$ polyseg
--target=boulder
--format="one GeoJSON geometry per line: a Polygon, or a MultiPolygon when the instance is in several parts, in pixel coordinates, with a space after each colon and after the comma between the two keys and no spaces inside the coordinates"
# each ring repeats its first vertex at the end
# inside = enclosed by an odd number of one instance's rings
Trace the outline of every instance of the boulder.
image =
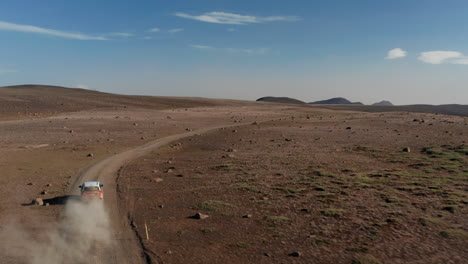
{"type": "Polygon", "coordinates": [[[43,199],[41,198],[35,198],[32,202],[33,205],[42,206],[44,205],[43,199]]]}
{"type": "Polygon", "coordinates": [[[198,212],[196,214],[191,217],[191,218],[195,219],[199,219],[200,220],[205,219],[209,217],[210,216],[205,214],[198,212]]]}

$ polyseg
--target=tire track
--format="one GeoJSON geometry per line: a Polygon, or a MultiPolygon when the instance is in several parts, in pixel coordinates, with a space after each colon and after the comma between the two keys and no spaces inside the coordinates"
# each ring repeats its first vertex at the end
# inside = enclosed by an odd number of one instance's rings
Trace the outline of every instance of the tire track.
{"type": "Polygon", "coordinates": [[[116,154],[88,167],[80,172],[75,183],[72,187],[72,191],[69,195],[79,195],[79,186],[82,182],[89,181],[101,181],[104,185],[104,202],[111,221],[111,231],[113,242],[108,248],[104,248],[98,249],[95,253],[95,263],[106,264],[115,264],[120,263],[139,264],[152,263],[151,259],[143,251],[141,242],[132,228],[128,216],[128,209],[126,203],[120,204],[117,192],[117,177],[119,170],[132,160],[136,159],[145,155],[156,149],[181,139],[197,135],[224,128],[237,127],[248,125],[253,123],[238,123],[236,124],[210,127],[166,137],[153,141],[147,143],[139,147],[116,154]]]}

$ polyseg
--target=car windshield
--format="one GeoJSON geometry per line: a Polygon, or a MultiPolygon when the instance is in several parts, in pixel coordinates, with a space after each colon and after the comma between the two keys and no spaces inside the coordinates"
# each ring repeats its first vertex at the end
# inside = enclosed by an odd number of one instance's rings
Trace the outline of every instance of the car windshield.
{"type": "Polygon", "coordinates": [[[99,191],[99,187],[97,186],[88,186],[84,188],[84,191],[99,191]]]}

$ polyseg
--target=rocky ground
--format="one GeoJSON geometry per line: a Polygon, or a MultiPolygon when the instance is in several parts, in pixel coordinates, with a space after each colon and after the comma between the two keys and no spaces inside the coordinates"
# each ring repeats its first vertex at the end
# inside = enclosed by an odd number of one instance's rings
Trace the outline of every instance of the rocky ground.
{"type": "Polygon", "coordinates": [[[181,140],[133,162],[124,168],[119,178],[121,196],[129,198],[133,206],[131,216],[147,250],[153,259],[165,263],[298,263],[465,263],[468,256],[466,245],[468,238],[467,212],[468,146],[468,126],[464,118],[429,114],[385,113],[380,114],[312,112],[302,111],[279,120],[226,129],[181,140]],[[149,240],[146,240],[145,222],[149,230],[149,240]]]}
{"type": "MultiPolygon", "coordinates": [[[[110,156],[157,139],[206,127],[235,124],[243,122],[252,122],[260,118],[271,119],[284,115],[282,110],[289,111],[282,106],[272,108],[263,106],[251,107],[194,107],[188,102],[184,108],[159,110],[145,109],[131,107],[109,108],[57,114],[52,116],[10,120],[0,122],[0,233],[13,227],[20,229],[19,236],[26,235],[43,242],[48,239],[46,230],[52,229],[57,225],[64,207],[64,198],[72,192],[71,188],[76,182],[80,171],[110,156]],[[44,206],[31,206],[31,201],[36,198],[41,198],[44,202],[44,206]]],[[[20,263],[12,256],[13,252],[1,251],[2,263],[20,263]]],[[[1,236],[0,249],[7,245],[15,238],[1,236]]]]}
{"type": "MultiPolygon", "coordinates": [[[[161,138],[215,126],[235,126],[194,135],[169,144],[131,162],[122,168],[116,178],[120,202],[129,208],[129,223],[139,235],[142,247],[154,263],[372,263],[466,263],[468,234],[467,216],[468,142],[467,118],[441,115],[396,112],[390,113],[367,113],[328,110],[299,106],[196,99],[172,99],[171,103],[163,104],[164,98],[121,97],[106,101],[107,106],[100,104],[104,95],[84,94],[96,99],[87,105],[87,97],[67,95],[61,99],[73,98],[66,109],[55,107],[52,94],[41,97],[38,104],[25,91],[9,90],[7,94],[0,92],[0,135],[0,233],[13,225],[18,226],[33,239],[44,242],[47,238],[43,231],[56,226],[64,207],[60,199],[70,193],[80,171],[108,157],[161,138]],[[31,206],[31,200],[41,197],[48,206],[31,206]],[[19,107],[15,100],[19,100],[26,107],[19,107]],[[149,229],[147,241],[145,226],[149,229]]],[[[0,250],[1,263],[19,263],[9,251],[0,250]]],[[[1,237],[0,248],[9,243],[9,238],[1,237]]]]}

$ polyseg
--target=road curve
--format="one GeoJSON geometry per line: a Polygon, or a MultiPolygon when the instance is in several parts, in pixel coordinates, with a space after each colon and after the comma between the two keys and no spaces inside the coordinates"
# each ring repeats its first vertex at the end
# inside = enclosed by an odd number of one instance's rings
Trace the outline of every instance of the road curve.
{"type": "Polygon", "coordinates": [[[105,206],[111,222],[111,233],[113,242],[109,248],[102,249],[95,252],[94,263],[107,264],[143,264],[148,262],[145,258],[140,244],[136,236],[129,223],[127,209],[125,206],[119,205],[119,201],[117,193],[116,182],[118,171],[130,161],[139,157],[143,156],[160,147],[181,139],[219,129],[246,125],[251,123],[238,123],[233,125],[216,126],[166,137],[150,142],[136,148],[114,155],[88,167],[80,172],[75,183],[72,187],[71,195],[79,195],[79,186],[82,182],[89,181],[99,181],[104,184],[105,198],[104,197],[105,206]]]}

